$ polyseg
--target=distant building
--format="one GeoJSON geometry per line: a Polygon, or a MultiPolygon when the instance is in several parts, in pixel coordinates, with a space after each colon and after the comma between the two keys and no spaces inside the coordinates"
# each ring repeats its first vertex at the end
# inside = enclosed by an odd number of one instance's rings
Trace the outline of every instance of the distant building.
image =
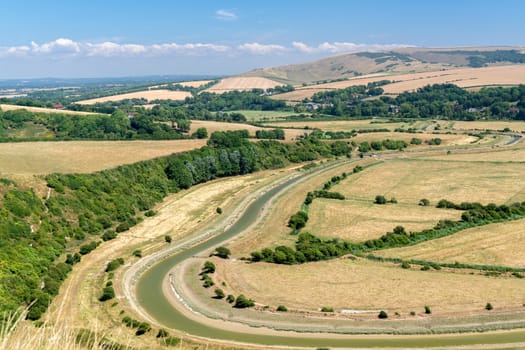
{"type": "Polygon", "coordinates": [[[469,108],[465,111],[468,113],[475,113],[479,112],[479,109],[475,108],[471,108],[473,107],[469,108]]]}
{"type": "Polygon", "coordinates": [[[508,109],[508,113],[519,113],[520,111],[520,109],[516,107],[512,107],[508,109]]]}
{"type": "Polygon", "coordinates": [[[53,109],[55,109],[59,110],[64,109],[64,107],[61,103],[57,103],[53,105],[53,109]]]}
{"type": "Polygon", "coordinates": [[[393,114],[398,114],[400,111],[400,107],[398,105],[390,104],[389,107],[389,112],[393,114]]]}

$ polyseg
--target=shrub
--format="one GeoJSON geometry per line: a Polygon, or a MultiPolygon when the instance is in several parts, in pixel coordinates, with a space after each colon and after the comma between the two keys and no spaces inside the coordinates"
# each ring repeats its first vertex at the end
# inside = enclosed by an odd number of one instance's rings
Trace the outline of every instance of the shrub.
{"type": "Polygon", "coordinates": [[[95,241],[91,242],[91,243],[83,245],[79,248],[79,252],[81,255],[85,255],[89,253],[97,247],[100,243],[100,242],[95,241]]]}
{"type": "Polygon", "coordinates": [[[171,243],[172,241],[172,239],[170,235],[165,235],[165,236],[164,238],[166,243],[171,243]]]}
{"type": "Polygon", "coordinates": [[[424,306],[425,312],[425,314],[431,314],[432,312],[430,307],[428,306],[424,306]]]}
{"type": "Polygon", "coordinates": [[[235,297],[231,294],[229,294],[226,299],[228,303],[233,303],[235,301],[235,297]]]}
{"type": "Polygon", "coordinates": [[[427,264],[426,264],[421,267],[421,271],[426,271],[430,270],[430,266],[427,264]]]}
{"type": "Polygon", "coordinates": [[[101,237],[103,241],[108,241],[116,238],[117,237],[117,233],[114,231],[110,230],[110,231],[103,232],[105,233],[101,237]]]}
{"type": "Polygon", "coordinates": [[[147,217],[151,217],[156,215],[157,213],[157,212],[153,210],[149,210],[147,211],[143,214],[147,217]]]}
{"type": "Polygon", "coordinates": [[[114,298],[115,297],[115,293],[113,288],[111,285],[104,287],[102,295],[99,297],[99,301],[103,302],[114,298]]]}
{"type": "Polygon", "coordinates": [[[387,312],[386,312],[382,310],[381,310],[378,315],[378,318],[381,319],[387,319],[388,317],[388,316],[387,312]]]}
{"type": "Polygon", "coordinates": [[[128,222],[124,222],[120,224],[116,227],[116,232],[118,233],[123,232],[129,230],[130,226],[128,222]]]}
{"type": "Polygon", "coordinates": [[[279,305],[276,310],[276,311],[281,312],[286,312],[288,311],[287,307],[283,305],[279,305]]]}
{"type": "Polygon", "coordinates": [[[322,307],[321,310],[321,312],[334,312],[334,309],[331,307],[322,307]]]}
{"type": "Polygon", "coordinates": [[[115,270],[119,267],[124,264],[124,259],[122,258],[118,258],[109,262],[106,267],[105,272],[110,272],[115,270]]]}
{"type": "Polygon", "coordinates": [[[151,330],[151,326],[149,323],[145,322],[140,322],[135,333],[138,336],[142,335],[151,330]]]}
{"type": "Polygon", "coordinates": [[[214,255],[224,259],[228,259],[231,254],[231,251],[227,248],[223,246],[220,246],[215,249],[214,255]]]}
{"type": "Polygon", "coordinates": [[[178,346],[181,341],[181,339],[176,337],[168,337],[163,340],[165,341],[163,341],[166,346],[178,346]]]}
{"type": "Polygon", "coordinates": [[[410,269],[411,265],[406,261],[403,261],[401,265],[402,268],[405,269],[410,269]]]}
{"type": "Polygon", "coordinates": [[[220,288],[216,288],[214,291],[215,295],[214,298],[217,299],[222,299],[226,296],[225,295],[224,291],[220,288]]]}
{"type": "Polygon", "coordinates": [[[411,311],[410,314],[411,316],[415,316],[416,314],[416,312],[415,311],[411,311]]]}
{"type": "Polygon", "coordinates": [[[158,338],[164,338],[169,336],[169,334],[167,330],[160,328],[156,336],[158,338]]]}
{"type": "Polygon", "coordinates": [[[132,254],[134,256],[140,258],[142,257],[142,253],[141,250],[137,250],[139,249],[135,250],[134,250],[132,254]]]}
{"type": "Polygon", "coordinates": [[[204,288],[208,288],[214,285],[214,283],[212,279],[210,278],[208,274],[202,274],[202,280],[204,281],[203,286],[204,288]]]}
{"type": "Polygon", "coordinates": [[[236,308],[244,308],[251,307],[255,305],[254,301],[251,299],[246,298],[243,294],[241,294],[236,298],[234,306],[236,308]]]}
{"type": "Polygon", "coordinates": [[[386,198],[382,195],[377,195],[375,198],[375,199],[374,203],[376,204],[380,204],[380,205],[384,204],[388,203],[387,202],[386,198]]]}
{"type": "Polygon", "coordinates": [[[202,269],[202,273],[214,273],[216,269],[216,267],[214,263],[210,261],[206,261],[202,269]]]}
{"type": "Polygon", "coordinates": [[[126,316],[122,319],[122,321],[127,327],[132,328],[136,328],[139,326],[140,322],[131,318],[132,317],[126,316]]]}
{"type": "Polygon", "coordinates": [[[221,207],[217,207],[216,209],[216,213],[218,214],[222,214],[223,211],[221,207]]]}
{"type": "Polygon", "coordinates": [[[308,220],[308,214],[305,212],[301,210],[291,216],[288,223],[288,226],[295,230],[298,230],[304,227],[305,227],[306,223],[308,220]]]}
{"type": "Polygon", "coordinates": [[[393,204],[397,204],[398,203],[396,198],[394,197],[392,197],[389,202],[393,204]]]}
{"type": "Polygon", "coordinates": [[[493,308],[493,307],[491,303],[487,303],[485,307],[485,309],[489,311],[494,309],[493,308]]]}
{"type": "Polygon", "coordinates": [[[418,204],[418,205],[423,206],[428,206],[430,205],[430,201],[428,199],[424,198],[420,200],[418,204]]]}

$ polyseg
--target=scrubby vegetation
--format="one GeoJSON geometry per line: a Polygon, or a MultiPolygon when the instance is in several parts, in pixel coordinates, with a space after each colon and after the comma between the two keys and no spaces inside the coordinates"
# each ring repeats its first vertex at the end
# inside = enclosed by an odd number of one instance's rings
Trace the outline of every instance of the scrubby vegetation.
{"type": "Polygon", "coordinates": [[[273,141],[250,142],[239,135],[228,133],[223,136],[215,133],[210,145],[197,150],[123,166],[90,174],[52,174],[45,177],[48,187],[52,189],[52,195],[46,200],[40,199],[33,190],[11,183],[1,183],[0,188],[3,193],[0,228],[0,311],[13,311],[22,305],[33,303],[27,317],[37,320],[58,291],[58,287],[71,269],[71,265],[79,261],[81,256],[89,253],[101,243],[100,237],[113,238],[118,232],[117,227],[131,227],[139,222],[140,214],[148,211],[169,194],[218,177],[245,174],[262,169],[283,167],[287,164],[331,156],[340,151],[315,138],[306,138],[295,144],[283,144],[273,141]],[[69,256],[64,256],[67,247],[69,256]],[[69,247],[79,246],[78,250],[69,247]]]}

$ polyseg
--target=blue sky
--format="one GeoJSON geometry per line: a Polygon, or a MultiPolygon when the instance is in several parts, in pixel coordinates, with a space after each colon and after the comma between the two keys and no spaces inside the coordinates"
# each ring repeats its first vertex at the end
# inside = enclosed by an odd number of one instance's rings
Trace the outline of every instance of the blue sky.
{"type": "Polygon", "coordinates": [[[177,1],[173,0],[127,1],[108,0],[102,1],[27,0],[22,1],[7,1],[2,6],[2,19],[0,23],[0,78],[134,76],[164,74],[235,74],[255,68],[309,61],[331,55],[361,50],[377,50],[409,45],[428,47],[483,46],[506,45],[525,46],[524,0],[481,1],[471,0],[413,1],[409,0],[345,1],[274,0],[258,1],[177,1]]]}

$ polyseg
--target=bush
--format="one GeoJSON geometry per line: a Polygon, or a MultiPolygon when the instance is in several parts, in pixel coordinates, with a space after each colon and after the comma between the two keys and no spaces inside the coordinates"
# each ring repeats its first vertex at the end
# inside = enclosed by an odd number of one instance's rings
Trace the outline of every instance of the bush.
{"type": "Polygon", "coordinates": [[[210,261],[206,261],[202,269],[202,273],[206,273],[206,274],[210,273],[214,273],[216,271],[216,267],[214,263],[210,261]]]}
{"type": "Polygon", "coordinates": [[[424,198],[420,200],[418,204],[418,205],[423,206],[428,206],[430,205],[430,201],[428,199],[424,198]]]}
{"type": "Polygon", "coordinates": [[[214,285],[215,284],[211,278],[210,278],[208,274],[202,274],[202,280],[204,281],[203,286],[204,288],[208,288],[214,285]]]}
{"type": "Polygon", "coordinates": [[[216,209],[216,213],[218,214],[222,214],[223,211],[221,207],[217,207],[216,209]]]}
{"type": "Polygon", "coordinates": [[[81,255],[85,255],[89,253],[93,250],[97,248],[100,243],[100,242],[95,241],[91,242],[91,243],[83,245],[79,248],[79,252],[81,255]]]}
{"type": "Polygon", "coordinates": [[[279,305],[276,310],[276,311],[281,312],[286,312],[288,311],[287,307],[283,305],[279,305]]]}
{"type": "Polygon", "coordinates": [[[99,297],[99,301],[103,302],[114,298],[115,297],[115,293],[113,288],[111,285],[104,287],[102,295],[99,297]]]}
{"type": "Polygon", "coordinates": [[[181,341],[181,339],[176,337],[168,337],[163,340],[165,341],[163,341],[166,346],[178,346],[181,341]]]}
{"type": "Polygon", "coordinates": [[[430,307],[428,306],[424,306],[425,312],[425,314],[431,314],[432,312],[430,307]]]}
{"type": "Polygon", "coordinates": [[[147,211],[143,214],[147,217],[151,217],[156,215],[157,213],[157,212],[153,210],[149,210],[147,211]]]}
{"type": "Polygon", "coordinates": [[[381,310],[378,315],[378,318],[381,319],[387,319],[388,317],[388,316],[387,312],[386,312],[382,310],[381,310]]]}
{"type": "Polygon", "coordinates": [[[214,298],[217,299],[222,299],[226,296],[225,295],[224,291],[220,288],[216,288],[214,291],[215,295],[214,298]]]}
{"type": "Polygon", "coordinates": [[[106,231],[101,237],[103,241],[108,241],[116,238],[117,237],[117,233],[114,231],[106,231]]]}
{"type": "Polygon", "coordinates": [[[485,307],[485,309],[489,311],[494,309],[493,308],[493,307],[491,303],[487,303],[485,307]]]}
{"type": "Polygon", "coordinates": [[[426,264],[421,267],[421,271],[426,271],[430,270],[430,266],[427,264],[426,264]]]}
{"type": "Polygon", "coordinates": [[[132,254],[134,256],[140,258],[142,257],[142,253],[141,250],[137,250],[139,249],[135,250],[134,250],[132,254]]]}
{"type": "Polygon", "coordinates": [[[322,307],[321,310],[321,312],[334,312],[334,309],[331,307],[322,307]]]}
{"type": "Polygon", "coordinates": [[[172,239],[170,235],[165,235],[165,236],[164,238],[166,243],[171,243],[172,241],[172,239]]]}
{"type": "Polygon", "coordinates": [[[233,303],[235,301],[235,297],[231,294],[229,294],[226,299],[228,303],[233,303]]]}
{"type": "Polygon", "coordinates": [[[382,195],[377,195],[375,198],[374,204],[378,204],[382,205],[387,203],[387,202],[386,198],[382,195]]]}
{"type": "Polygon", "coordinates": [[[130,226],[128,222],[124,222],[120,224],[116,227],[116,232],[119,233],[129,230],[130,226]]]}
{"type": "Polygon", "coordinates": [[[251,299],[246,298],[243,294],[241,294],[236,298],[234,306],[236,308],[244,308],[253,307],[255,304],[253,300],[251,299]]]}
{"type": "Polygon", "coordinates": [[[216,248],[213,255],[217,256],[224,259],[228,259],[231,254],[231,251],[227,248],[223,246],[221,246],[216,248]]]}
{"type": "Polygon", "coordinates": [[[110,272],[115,270],[119,267],[124,264],[124,259],[122,258],[118,258],[109,262],[106,267],[105,272],[110,272]]]}
{"type": "Polygon", "coordinates": [[[306,223],[308,220],[308,214],[305,212],[301,210],[291,216],[288,223],[288,226],[295,230],[298,230],[304,227],[305,227],[306,223]]]}
{"type": "Polygon", "coordinates": [[[401,265],[402,268],[405,269],[410,269],[411,265],[406,261],[403,261],[401,265]]]}
{"type": "Polygon", "coordinates": [[[139,336],[144,334],[150,331],[151,330],[151,326],[149,323],[145,322],[140,322],[135,333],[135,335],[139,336]]]}
{"type": "Polygon", "coordinates": [[[393,204],[397,204],[398,203],[396,198],[394,197],[392,197],[389,202],[393,204]]]}
{"type": "Polygon", "coordinates": [[[169,336],[169,334],[167,330],[160,328],[156,336],[158,338],[164,338],[169,336]]]}

